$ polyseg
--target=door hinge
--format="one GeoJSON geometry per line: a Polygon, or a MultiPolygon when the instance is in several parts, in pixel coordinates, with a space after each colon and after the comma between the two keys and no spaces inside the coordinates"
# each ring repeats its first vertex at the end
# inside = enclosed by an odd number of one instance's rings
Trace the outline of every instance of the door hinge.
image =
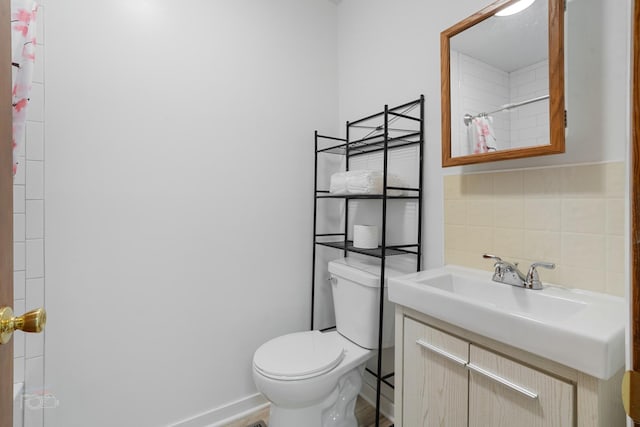
{"type": "Polygon", "coordinates": [[[565,130],[568,126],[568,121],[567,114],[567,110],[564,110],[564,124],[565,130]]]}
{"type": "Polygon", "coordinates": [[[626,414],[637,423],[640,422],[640,372],[634,371],[626,371],[623,377],[622,384],[622,396],[623,404],[626,414]]]}
{"type": "Polygon", "coordinates": [[[564,8],[565,13],[567,9],[567,0],[564,0],[563,4],[564,8]]]}

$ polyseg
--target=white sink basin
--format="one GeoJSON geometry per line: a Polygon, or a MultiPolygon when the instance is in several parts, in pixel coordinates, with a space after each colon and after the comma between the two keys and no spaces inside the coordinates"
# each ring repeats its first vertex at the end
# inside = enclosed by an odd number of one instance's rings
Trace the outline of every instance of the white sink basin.
{"type": "Polygon", "coordinates": [[[468,330],[552,360],[601,379],[608,379],[624,367],[624,334],[627,315],[627,306],[623,298],[549,285],[545,285],[543,290],[531,290],[494,282],[490,272],[453,266],[448,266],[402,276],[389,278],[389,297],[391,301],[468,330]]]}

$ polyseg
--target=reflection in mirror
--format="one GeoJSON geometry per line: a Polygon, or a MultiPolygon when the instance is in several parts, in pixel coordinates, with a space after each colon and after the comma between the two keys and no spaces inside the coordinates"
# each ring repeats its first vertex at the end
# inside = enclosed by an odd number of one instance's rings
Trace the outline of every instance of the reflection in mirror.
{"type": "Polygon", "coordinates": [[[562,22],[563,14],[558,15],[558,0],[538,0],[512,1],[500,0],[442,33],[443,89],[443,165],[464,164],[534,155],[564,152],[564,107],[562,22]],[[506,14],[511,8],[529,4],[526,8],[511,14],[506,14]]]}
{"type": "Polygon", "coordinates": [[[456,157],[466,155],[505,149],[549,144],[548,96],[549,92],[548,75],[548,44],[545,36],[548,32],[547,16],[548,10],[546,1],[535,1],[530,7],[518,13],[507,16],[493,16],[450,38],[451,106],[452,128],[452,156],[456,157]],[[517,34],[517,37],[505,37],[505,34],[517,34]]]}

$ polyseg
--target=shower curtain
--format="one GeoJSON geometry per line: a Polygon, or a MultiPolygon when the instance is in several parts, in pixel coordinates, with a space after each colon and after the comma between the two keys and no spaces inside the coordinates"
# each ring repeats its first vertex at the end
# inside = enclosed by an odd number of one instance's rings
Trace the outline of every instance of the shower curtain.
{"type": "Polygon", "coordinates": [[[33,70],[35,59],[36,31],[36,20],[38,5],[34,0],[11,0],[12,76],[13,135],[13,175],[17,173],[18,163],[16,154],[18,144],[23,143],[25,137],[26,117],[26,111],[29,100],[29,94],[31,90],[33,70]]]}
{"type": "Polygon", "coordinates": [[[483,153],[497,150],[496,144],[496,140],[492,125],[493,117],[483,114],[483,115],[477,116],[473,118],[470,124],[467,128],[467,137],[468,139],[470,152],[474,154],[483,153]]]}

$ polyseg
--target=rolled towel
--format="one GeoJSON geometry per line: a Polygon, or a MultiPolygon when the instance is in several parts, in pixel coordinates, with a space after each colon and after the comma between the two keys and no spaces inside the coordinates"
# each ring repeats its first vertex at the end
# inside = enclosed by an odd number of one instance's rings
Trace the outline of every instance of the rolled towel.
{"type": "MultiPolygon", "coordinates": [[[[369,170],[357,170],[333,174],[331,177],[330,193],[339,195],[342,194],[382,194],[383,190],[383,175],[381,171],[369,170]]],[[[406,187],[406,185],[400,177],[394,174],[388,174],[387,179],[387,185],[393,187],[406,187]]],[[[388,190],[387,195],[397,196],[406,194],[404,190],[388,190]]]]}
{"type": "Polygon", "coordinates": [[[330,186],[329,190],[331,194],[340,195],[347,194],[347,174],[350,172],[342,172],[340,173],[335,173],[331,176],[330,181],[330,186]]]}

